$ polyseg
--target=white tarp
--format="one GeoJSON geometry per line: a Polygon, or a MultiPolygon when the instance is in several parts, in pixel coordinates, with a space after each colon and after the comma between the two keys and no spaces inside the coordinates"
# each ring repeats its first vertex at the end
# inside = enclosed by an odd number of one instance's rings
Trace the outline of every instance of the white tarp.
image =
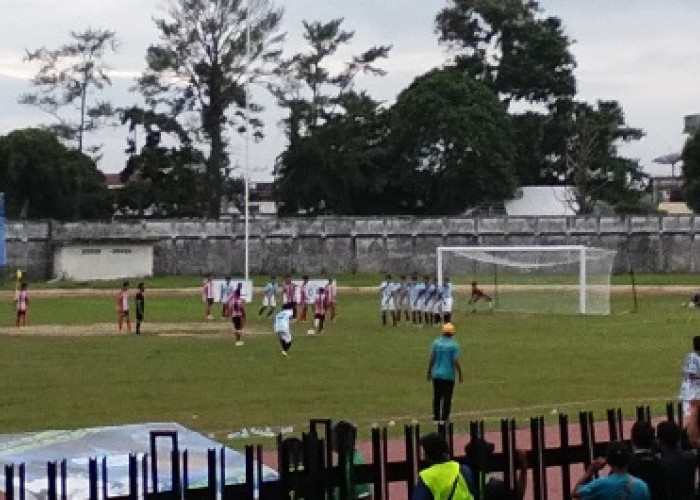
{"type": "MultiPolygon", "coordinates": [[[[98,475],[101,476],[101,459],[106,456],[107,470],[107,496],[127,495],[129,483],[128,461],[130,452],[137,455],[139,464],[139,491],[141,478],[141,462],[143,455],[150,452],[150,431],[177,431],[179,451],[188,451],[188,484],[190,488],[207,486],[207,450],[217,449],[217,462],[221,448],[225,449],[225,484],[245,484],[245,455],[176,423],[164,423],[146,423],[120,426],[87,428],[74,430],[54,430],[15,434],[0,435],[0,493],[5,486],[5,465],[25,464],[27,500],[46,498],[48,488],[47,463],[65,459],[67,467],[67,499],[83,500],[89,496],[89,478],[88,465],[90,458],[98,458],[98,475]]],[[[159,491],[172,490],[171,464],[170,455],[171,447],[169,439],[160,438],[157,442],[159,491]]],[[[263,481],[276,480],[277,474],[273,469],[263,465],[263,481]]],[[[19,487],[19,468],[15,466],[14,477],[15,488],[19,487]]],[[[14,498],[20,498],[16,489],[14,498]]],[[[57,484],[60,492],[60,476],[57,484]]]]}

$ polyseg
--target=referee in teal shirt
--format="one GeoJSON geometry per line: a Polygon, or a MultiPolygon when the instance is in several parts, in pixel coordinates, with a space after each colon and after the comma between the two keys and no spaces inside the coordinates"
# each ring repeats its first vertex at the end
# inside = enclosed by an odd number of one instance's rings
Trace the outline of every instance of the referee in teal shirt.
{"type": "Polygon", "coordinates": [[[442,337],[433,340],[430,358],[427,370],[427,380],[433,382],[433,415],[435,424],[446,423],[449,419],[452,398],[455,382],[455,375],[457,375],[459,382],[463,383],[463,374],[459,359],[460,351],[459,344],[454,340],[455,326],[451,323],[445,323],[442,327],[442,337]]]}

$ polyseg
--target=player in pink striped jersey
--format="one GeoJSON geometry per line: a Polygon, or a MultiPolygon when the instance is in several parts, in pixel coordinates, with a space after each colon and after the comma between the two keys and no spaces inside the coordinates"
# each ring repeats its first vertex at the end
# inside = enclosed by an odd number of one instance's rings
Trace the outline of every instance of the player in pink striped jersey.
{"type": "Polygon", "coordinates": [[[123,330],[124,322],[126,325],[127,332],[131,332],[130,318],[129,313],[129,281],[123,282],[121,290],[118,292],[117,297],[118,324],[120,333],[123,330]]]}
{"type": "Polygon", "coordinates": [[[242,339],[246,314],[245,313],[245,301],[242,296],[239,289],[237,289],[230,298],[227,304],[227,309],[231,317],[236,346],[243,346],[244,344],[242,339]]]}
{"type": "Polygon", "coordinates": [[[333,277],[329,277],[325,290],[327,307],[330,321],[335,321],[337,309],[337,288],[335,280],[333,277]]]}
{"type": "Polygon", "coordinates": [[[304,322],[306,321],[310,299],[314,298],[309,296],[309,289],[308,284],[309,278],[307,274],[302,277],[302,283],[300,287],[300,301],[299,305],[301,310],[299,319],[304,322]]]}
{"type": "Polygon", "coordinates": [[[205,315],[208,320],[212,320],[213,318],[211,311],[212,306],[214,302],[214,285],[212,279],[212,274],[208,273],[203,283],[202,296],[203,303],[205,304],[205,315]]]}
{"type": "Polygon", "coordinates": [[[327,295],[324,287],[320,287],[317,291],[316,298],[314,302],[314,329],[306,332],[310,334],[319,333],[323,331],[327,308],[327,295]]]}
{"type": "Polygon", "coordinates": [[[22,327],[26,326],[29,297],[27,287],[28,286],[26,282],[22,282],[19,289],[16,291],[14,300],[16,313],[16,326],[18,327],[22,326],[22,327]]]}
{"type": "Polygon", "coordinates": [[[283,304],[291,304],[291,308],[293,313],[292,318],[296,319],[297,315],[296,298],[296,285],[292,281],[291,275],[286,275],[282,286],[283,304]]]}

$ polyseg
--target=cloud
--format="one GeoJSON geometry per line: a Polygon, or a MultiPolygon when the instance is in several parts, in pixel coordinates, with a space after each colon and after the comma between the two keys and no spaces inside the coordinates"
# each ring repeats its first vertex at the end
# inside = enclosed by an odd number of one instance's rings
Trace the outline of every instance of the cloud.
{"type": "MultiPolygon", "coordinates": [[[[622,105],[629,124],[643,129],[648,133],[642,141],[624,147],[624,152],[638,158],[648,167],[659,154],[681,149],[685,137],[681,132],[683,115],[700,111],[700,47],[697,43],[697,21],[700,17],[700,1],[623,0],[539,0],[547,15],[559,16],[563,21],[565,32],[575,41],[572,50],[578,62],[576,73],[581,99],[591,101],[599,98],[619,100],[622,105]]],[[[118,105],[127,105],[139,99],[127,90],[144,68],[146,47],[158,41],[158,34],[152,18],[164,16],[165,0],[0,0],[0,106],[0,134],[16,128],[48,121],[46,116],[28,107],[16,104],[17,95],[27,90],[32,67],[22,62],[25,48],[55,47],[66,41],[70,30],[81,31],[89,27],[115,30],[120,41],[119,53],[108,58],[114,81],[109,97],[118,105]]],[[[302,36],[302,20],[323,21],[343,17],[345,28],[356,33],[353,42],[333,58],[333,66],[338,69],[351,55],[359,53],[374,45],[385,44],[394,46],[388,59],[378,64],[388,72],[384,78],[360,76],[357,82],[359,88],[367,89],[372,96],[389,104],[416,77],[443,63],[446,57],[434,32],[434,17],[448,0],[277,0],[276,4],[286,10],[283,29],[289,34],[284,48],[287,56],[306,48],[302,36]]],[[[282,115],[271,100],[266,100],[267,139],[263,143],[251,145],[251,164],[269,169],[287,141],[277,124],[282,115]]],[[[124,129],[111,129],[103,136],[110,149],[100,167],[108,171],[117,171],[123,167],[124,129]]],[[[235,141],[232,146],[233,162],[243,162],[242,141],[235,141]]]]}

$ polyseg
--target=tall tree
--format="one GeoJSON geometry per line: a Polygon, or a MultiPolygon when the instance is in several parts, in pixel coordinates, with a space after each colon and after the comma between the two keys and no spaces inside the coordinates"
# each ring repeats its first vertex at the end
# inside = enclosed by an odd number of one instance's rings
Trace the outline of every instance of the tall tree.
{"type": "Polygon", "coordinates": [[[277,193],[281,213],[295,213],[299,211],[351,214],[376,212],[379,208],[375,204],[379,196],[372,197],[367,195],[380,193],[382,184],[376,145],[385,132],[380,105],[363,92],[357,91],[355,87],[356,78],[360,73],[381,76],[386,73],[375,64],[388,56],[391,46],[374,46],[350,58],[339,71],[333,71],[331,60],[338,50],[352,41],[355,32],[342,29],[343,19],[334,19],[328,22],[303,22],[305,40],[310,48],[308,52],[296,54],[282,63],[279,73],[280,80],[273,90],[281,106],[287,109],[289,114],[285,123],[289,144],[276,163],[277,193]]]}
{"type": "Polygon", "coordinates": [[[239,133],[252,130],[254,137],[261,138],[263,122],[256,116],[263,108],[251,101],[249,85],[264,82],[274,69],[280,55],[279,47],[284,38],[278,31],[283,11],[274,8],[269,0],[170,0],[168,9],[169,19],[158,19],[156,23],[161,35],[161,44],[150,46],[147,53],[147,70],[139,81],[140,88],[151,109],[174,116],[190,134],[194,142],[204,140],[208,146],[206,161],[206,185],[208,217],[219,218],[223,176],[230,163],[227,151],[229,126],[239,133]]]}
{"type": "Polygon", "coordinates": [[[572,205],[582,214],[592,214],[605,203],[620,212],[633,211],[637,209],[644,210],[640,202],[645,176],[638,161],[621,157],[618,151],[620,144],[643,138],[643,131],[626,124],[623,111],[617,101],[598,101],[595,105],[569,100],[561,100],[554,105],[552,115],[546,126],[544,135],[551,141],[547,148],[551,153],[547,155],[548,166],[543,171],[548,178],[574,187],[572,205]]]}
{"type": "Polygon", "coordinates": [[[405,208],[412,213],[453,214],[485,202],[501,201],[511,194],[517,182],[513,165],[514,152],[511,121],[504,106],[488,87],[470,77],[458,68],[446,68],[432,71],[418,78],[400,94],[392,111],[392,142],[401,172],[396,177],[405,191],[404,198],[413,204],[405,208]]]}
{"type": "Polygon", "coordinates": [[[122,214],[143,217],[200,217],[206,214],[205,171],[205,158],[202,152],[193,147],[188,135],[176,120],[169,116],[133,107],[122,111],[122,121],[129,124],[129,128],[132,133],[129,139],[127,151],[130,155],[124,168],[120,174],[125,186],[117,198],[117,204],[122,214]],[[138,128],[143,129],[145,140],[143,147],[139,150],[135,139],[138,128]],[[166,135],[170,137],[172,142],[178,146],[165,147],[160,139],[166,135]]]}
{"type": "Polygon", "coordinates": [[[700,212],[700,129],[698,129],[688,139],[685,144],[682,152],[683,168],[683,187],[684,197],[688,206],[695,212],[700,212]]]}
{"type": "Polygon", "coordinates": [[[49,218],[63,220],[106,218],[111,216],[112,211],[111,198],[104,183],[104,176],[97,168],[93,160],[84,154],[62,145],[51,131],[37,129],[23,129],[14,131],[5,136],[0,137],[0,183],[6,194],[6,212],[9,217],[17,217],[24,211],[29,218],[49,218]],[[79,184],[77,178],[82,180],[79,184]]]}
{"type": "Polygon", "coordinates": [[[453,51],[457,65],[465,70],[473,77],[482,81],[508,101],[512,99],[533,102],[551,103],[558,97],[574,96],[575,92],[575,79],[573,75],[575,61],[569,50],[570,41],[563,32],[561,21],[555,17],[543,17],[538,1],[528,0],[449,0],[449,4],[436,16],[436,28],[440,41],[453,51]]]}
{"type": "Polygon", "coordinates": [[[276,191],[280,214],[295,214],[301,211],[312,214],[325,213],[348,215],[364,215],[396,212],[392,200],[397,193],[390,190],[391,171],[385,149],[389,132],[389,113],[378,108],[378,104],[367,95],[351,93],[344,96],[339,107],[343,112],[327,119],[324,124],[313,129],[311,133],[296,138],[278,158],[276,191]]]}
{"type": "MultiPolygon", "coordinates": [[[[35,91],[23,94],[19,99],[20,103],[35,106],[47,112],[58,121],[51,127],[59,137],[76,142],[78,151],[84,151],[84,133],[98,129],[114,113],[109,102],[98,98],[97,93],[111,84],[105,59],[111,53],[117,52],[117,36],[113,31],[97,29],[88,29],[82,32],[70,32],[71,41],[53,50],[42,48],[27,52],[25,61],[39,63],[39,70],[32,80],[35,91]]],[[[100,146],[92,146],[89,150],[96,153],[100,146]]]]}

